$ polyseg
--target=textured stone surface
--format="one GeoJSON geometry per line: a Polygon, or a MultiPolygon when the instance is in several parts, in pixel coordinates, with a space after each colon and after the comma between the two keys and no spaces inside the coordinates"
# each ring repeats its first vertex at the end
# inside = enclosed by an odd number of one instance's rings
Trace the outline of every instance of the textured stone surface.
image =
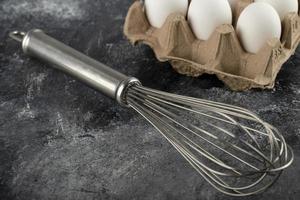
{"type": "Polygon", "coordinates": [[[217,192],[200,177],[150,125],[134,112],[121,107],[111,100],[56,70],[48,68],[46,64],[27,57],[22,53],[18,44],[7,38],[8,32],[15,29],[26,30],[33,28],[41,28],[51,35],[120,71],[138,77],[147,86],[176,93],[236,104],[253,110],[269,122],[276,125],[286,138],[288,143],[294,148],[295,162],[281,177],[273,187],[262,194],[243,199],[299,199],[300,195],[300,80],[300,48],[296,53],[285,65],[280,73],[274,90],[254,90],[238,93],[229,90],[213,76],[205,76],[195,79],[176,74],[167,63],[157,63],[151,50],[143,45],[132,47],[122,34],[124,18],[131,1],[119,0],[106,1],[100,0],[1,0],[0,5],[0,199],[73,199],[142,199],[176,199],[180,200],[213,199],[233,199],[217,192]]]}

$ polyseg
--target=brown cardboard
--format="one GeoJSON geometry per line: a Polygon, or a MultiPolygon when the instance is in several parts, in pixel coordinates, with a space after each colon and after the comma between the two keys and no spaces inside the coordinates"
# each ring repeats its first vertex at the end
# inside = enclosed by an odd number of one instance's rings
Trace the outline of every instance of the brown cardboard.
{"type": "MultiPolygon", "coordinates": [[[[214,74],[228,86],[231,90],[246,90],[252,88],[273,88],[276,77],[282,66],[295,51],[300,41],[300,20],[299,13],[290,13],[285,19],[283,23],[283,32],[281,40],[275,39],[270,40],[257,54],[251,54],[244,51],[240,43],[232,25],[223,25],[217,28],[210,38],[206,41],[196,39],[186,19],[183,15],[176,13],[170,15],[167,19],[162,28],[159,29],[151,27],[144,12],[142,3],[136,0],[130,8],[127,15],[124,28],[124,33],[133,44],[137,42],[142,42],[150,46],[154,51],[158,60],[163,61],[168,61],[178,73],[190,76],[197,77],[205,73],[210,74],[214,74]]],[[[254,0],[241,0],[233,15],[233,20],[235,25],[239,15],[246,6],[250,4],[254,0]]]]}

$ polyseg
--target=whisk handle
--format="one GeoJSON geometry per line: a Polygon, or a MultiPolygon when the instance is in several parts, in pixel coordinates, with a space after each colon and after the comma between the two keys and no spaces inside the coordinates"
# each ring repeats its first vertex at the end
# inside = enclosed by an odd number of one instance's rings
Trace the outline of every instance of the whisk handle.
{"type": "Polygon", "coordinates": [[[47,35],[42,31],[38,29],[34,29],[26,33],[16,31],[10,33],[10,37],[22,43],[22,48],[24,53],[45,61],[51,64],[56,68],[68,74],[69,74],[108,96],[117,100],[121,104],[126,104],[123,97],[126,89],[130,84],[135,83],[139,84],[139,81],[135,78],[126,76],[99,62],[81,53],[66,45],[47,35]]]}

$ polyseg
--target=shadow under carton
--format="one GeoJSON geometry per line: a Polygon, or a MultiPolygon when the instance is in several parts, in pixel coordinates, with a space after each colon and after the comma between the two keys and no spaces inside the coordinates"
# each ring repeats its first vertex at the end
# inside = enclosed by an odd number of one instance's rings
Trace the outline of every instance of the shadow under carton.
{"type": "MultiPolygon", "coordinates": [[[[300,20],[299,13],[289,13],[283,21],[283,29],[281,41],[275,39],[269,40],[257,54],[252,54],[245,52],[240,43],[233,26],[231,25],[223,25],[217,28],[207,41],[199,40],[195,37],[185,17],[178,13],[171,14],[167,19],[162,28],[157,29],[150,25],[144,12],[143,6],[140,1],[136,1],[130,8],[127,15],[124,27],[124,32],[128,39],[134,44],[138,42],[142,42],[148,45],[153,49],[158,60],[163,61],[168,61],[178,73],[190,76],[197,77],[205,73],[210,74],[214,74],[232,90],[240,91],[255,88],[273,88],[276,77],[282,66],[295,52],[300,40],[300,20]]],[[[253,0],[242,0],[238,6],[234,13],[234,23],[236,23],[239,15],[246,6],[253,2],[253,0]]]]}

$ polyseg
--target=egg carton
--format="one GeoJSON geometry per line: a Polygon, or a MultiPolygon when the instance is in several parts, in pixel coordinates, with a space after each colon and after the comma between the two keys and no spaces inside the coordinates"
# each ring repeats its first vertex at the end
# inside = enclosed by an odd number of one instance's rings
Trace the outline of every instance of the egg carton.
{"type": "MultiPolygon", "coordinates": [[[[142,42],[148,45],[153,49],[158,60],[163,61],[168,61],[178,73],[194,77],[197,77],[203,74],[214,74],[230,88],[235,91],[240,91],[255,88],[270,89],[274,87],[276,77],[282,66],[295,52],[300,40],[300,20],[299,13],[289,13],[285,18],[283,24],[283,31],[281,40],[275,38],[268,41],[260,50],[257,54],[252,54],[245,51],[240,43],[233,26],[231,25],[222,25],[218,27],[207,41],[199,40],[195,37],[186,19],[186,17],[179,13],[170,14],[161,28],[155,28],[150,25],[145,14],[142,1],[135,1],[130,8],[127,15],[124,27],[124,32],[128,39],[134,44],[138,42],[142,42]]],[[[244,8],[254,1],[252,0],[242,0],[233,14],[233,23],[235,24],[240,14],[244,8]]]]}

